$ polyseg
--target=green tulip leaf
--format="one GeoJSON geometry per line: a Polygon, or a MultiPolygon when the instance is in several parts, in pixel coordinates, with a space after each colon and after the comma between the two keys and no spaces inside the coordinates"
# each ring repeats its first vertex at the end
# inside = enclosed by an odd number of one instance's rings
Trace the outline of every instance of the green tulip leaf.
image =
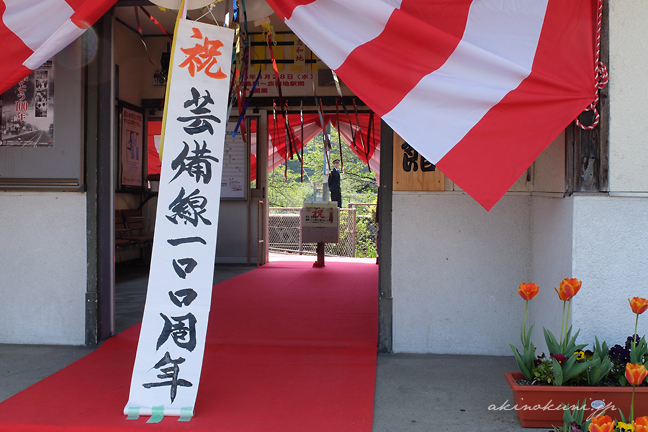
{"type": "MultiPolygon", "coordinates": [[[[570,424],[575,420],[573,417],[572,413],[569,408],[569,405],[563,403],[562,405],[563,411],[563,418],[565,427],[569,427],[570,424]]],[[[569,429],[564,429],[567,430],[569,429]]]]}
{"type": "Polygon", "coordinates": [[[511,344],[510,345],[510,346],[516,359],[517,364],[520,371],[525,377],[528,380],[532,380],[533,376],[530,371],[528,367],[526,366],[524,361],[522,357],[519,353],[516,347],[511,344]]]}
{"type": "Polygon", "coordinates": [[[545,341],[549,350],[550,354],[555,354],[560,353],[560,346],[551,332],[545,328],[543,328],[545,339],[545,341]]]}
{"type": "Polygon", "coordinates": [[[583,372],[588,369],[588,365],[585,361],[584,363],[579,363],[574,365],[567,371],[563,374],[563,378],[565,383],[571,379],[579,375],[583,372]]]}
{"type": "Polygon", "coordinates": [[[621,409],[619,407],[618,411],[619,409],[620,418],[621,416],[621,421],[624,423],[629,423],[626,420],[626,419],[621,409]]]}

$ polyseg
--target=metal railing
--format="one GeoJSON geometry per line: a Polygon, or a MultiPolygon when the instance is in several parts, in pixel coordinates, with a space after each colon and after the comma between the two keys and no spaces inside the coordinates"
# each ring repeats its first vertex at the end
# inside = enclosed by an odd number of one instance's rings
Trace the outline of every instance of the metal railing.
{"type": "MultiPolygon", "coordinates": [[[[325,249],[325,253],[330,256],[346,256],[375,257],[375,245],[377,230],[374,214],[375,204],[357,203],[351,203],[349,208],[340,208],[340,240],[337,244],[327,243],[325,249]]],[[[316,255],[316,243],[305,243],[301,241],[300,220],[301,207],[269,207],[269,247],[272,251],[285,253],[308,254],[316,255]]]]}

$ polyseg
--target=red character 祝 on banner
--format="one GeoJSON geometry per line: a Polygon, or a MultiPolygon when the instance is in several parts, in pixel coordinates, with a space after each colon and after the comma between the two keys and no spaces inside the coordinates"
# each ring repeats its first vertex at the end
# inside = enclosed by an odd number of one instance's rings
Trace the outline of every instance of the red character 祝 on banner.
{"type": "MultiPolygon", "coordinates": [[[[200,72],[204,70],[206,75],[211,78],[218,79],[224,79],[228,76],[223,72],[220,66],[216,72],[211,69],[217,66],[217,57],[223,54],[218,49],[224,46],[220,40],[210,40],[206,36],[202,44],[197,43],[193,48],[180,48],[182,52],[188,56],[183,63],[180,64],[179,67],[187,67],[191,76],[194,77],[196,72],[200,72]]],[[[201,31],[197,28],[193,28],[194,33],[191,38],[203,39],[201,31]]]]}

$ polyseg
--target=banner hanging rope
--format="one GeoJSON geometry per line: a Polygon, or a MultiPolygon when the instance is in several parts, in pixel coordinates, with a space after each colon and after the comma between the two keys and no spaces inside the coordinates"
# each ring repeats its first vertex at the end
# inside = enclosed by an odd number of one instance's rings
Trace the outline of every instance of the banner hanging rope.
{"type": "Polygon", "coordinates": [[[609,78],[606,66],[600,59],[601,33],[603,9],[603,0],[598,0],[596,37],[595,48],[595,91],[595,99],[583,112],[591,111],[594,115],[594,119],[592,125],[583,125],[577,116],[575,122],[581,129],[590,130],[597,126],[600,120],[600,115],[596,107],[599,101],[599,90],[603,89],[608,84],[609,78]]]}

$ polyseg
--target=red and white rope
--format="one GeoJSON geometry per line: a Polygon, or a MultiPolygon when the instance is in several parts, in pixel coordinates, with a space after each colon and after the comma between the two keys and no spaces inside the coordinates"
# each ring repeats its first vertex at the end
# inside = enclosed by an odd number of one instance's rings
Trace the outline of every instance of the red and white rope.
{"type": "Polygon", "coordinates": [[[597,126],[600,120],[600,116],[596,107],[599,101],[599,90],[603,88],[608,84],[609,78],[606,66],[603,62],[600,61],[600,45],[603,8],[603,0],[598,0],[598,10],[596,36],[595,71],[595,100],[582,112],[592,111],[594,114],[594,120],[592,124],[588,126],[584,125],[576,117],[575,123],[581,128],[585,130],[590,130],[597,126]]]}

